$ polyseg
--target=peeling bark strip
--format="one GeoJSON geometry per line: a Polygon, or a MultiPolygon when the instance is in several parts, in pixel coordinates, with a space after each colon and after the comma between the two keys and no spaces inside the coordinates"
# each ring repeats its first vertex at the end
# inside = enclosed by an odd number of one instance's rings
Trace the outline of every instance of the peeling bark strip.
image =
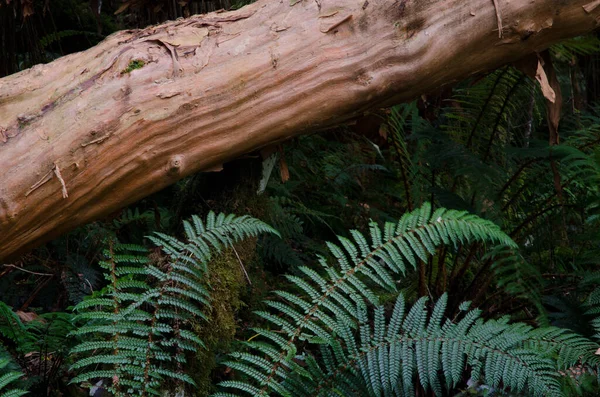
{"type": "Polygon", "coordinates": [[[0,261],[83,224],[101,217],[150,194],[194,172],[210,169],[249,151],[356,117],[367,109],[408,100],[475,73],[480,73],[544,49],[554,42],[594,30],[600,13],[599,1],[584,0],[432,0],[428,1],[406,0],[262,0],[234,12],[200,15],[139,30],[116,32],[94,48],[0,79],[0,261]]]}
{"type": "Polygon", "coordinates": [[[503,38],[503,25],[501,11],[500,7],[498,3],[498,0],[492,0],[493,2],[496,14],[499,36],[500,39],[503,38]]]}

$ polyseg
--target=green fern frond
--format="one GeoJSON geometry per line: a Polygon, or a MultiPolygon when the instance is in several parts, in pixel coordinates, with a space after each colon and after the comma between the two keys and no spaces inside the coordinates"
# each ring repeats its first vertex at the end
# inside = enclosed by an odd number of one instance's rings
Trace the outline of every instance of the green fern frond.
{"type": "Polygon", "coordinates": [[[339,237],[339,245],[329,243],[328,248],[338,264],[334,268],[322,257],[319,261],[324,271],[323,275],[307,267],[298,268],[303,276],[287,276],[299,289],[303,296],[277,291],[282,300],[267,303],[277,314],[267,310],[256,313],[270,323],[272,330],[256,329],[262,340],[247,343],[257,354],[238,353],[233,356],[239,361],[226,364],[249,376],[251,382],[227,382],[225,386],[258,395],[295,395],[328,394],[360,395],[359,390],[369,395],[379,395],[385,389],[384,395],[414,395],[413,377],[418,373],[421,385],[439,394],[441,389],[455,386],[464,372],[463,364],[452,367],[452,363],[470,363],[473,377],[489,372],[488,363],[506,362],[508,374],[519,373],[517,377],[488,380],[492,384],[502,384],[515,390],[531,389],[553,394],[558,387],[554,362],[524,342],[527,335],[515,331],[520,325],[510,326],[503,322],[478,321],[479,311],[469,311],[459,323],[441,323],[446,303],[445,297],[438,303],[429,321],[423,298],[405,315],[405,303],[400,297],[386,328],[384,307],[379,305],[377,295],[368,285],[373,285],[388,291],[396,291],[395,280],[410,267],[415,268],[420,260],[426,261],[440,245],[479,242],[503,245],[515,249],[516,245],[497,225],[464,212],[441,209],[434,211],[428,204],[402,217],[397,224],[387,223],[382,229],[372,222],[369,241],[358,231],[351,231],[352,240],[339,237]],[[298,356],[298,345],[302,342],[321,346],[322,363],[314,357],[298,356]],[[339,372],[341,378],[332,385],[336,392],[322,384],[339,372]],[[390,368],[394,368],[393,383],[397,389],[386,386],[390,368]],[[447,375],[443,382],[433,375],[439,368],[447,375]],[[502,352],[513,347],[515,352],[508,362],[502,352]],[[439,362],[443,350],[454,359],[439,362]],[[370,348],[371,339],[382,346],[382,350],[370,348]],[[368,316],[370,305],[374,306],[374,319],[368,316]],[[379,361],[387,357],[396,361],[379,361]],[[400,334],[398,343],[392,341],[400,334]],[[304,365],[297,364],[305,359],[304,365]]]}
{"type": "Polygon", "coordinates": [[[70,352],[80,356],[70,368],[80,373],[70,382],[75,383],[107,378],[110,392],[118,396],[157,394],[166,379],[194,385],[193,379],[180,369],[185,362],[185,351],[195,352],[203,344],[202,340],[186,328],[192,318],[206,318],[201,308],[209,304],[209,293],[203,281],[211,255],[231,246],[236,241],[265,232],[277,233],[274,229],[259,220],[246,216],[238,217],[210,212],[205,222],[197,216],[184,223],[185,241],[160,233],[147,237],[162,249],[167,258],[150,260],[144,247],[113,242],[105,252],[105,259],[99,265],[106,270],[105,277],[110,283],[101,293],[79,303],[75,308],[78,313],[75,319],[84,323],[71,334],[89,337],[70,352]]]}
{"type": "MultiPolygon", "coordinates": [[[[384,307],[377,304],[370,310],[366,301],[355,295],[351,320],[344,315],[335,318],[331,328],[320,334],[321,341],[304,351],[320,350],[318,356],[291,350],[282,366],[270,373],[278,346],[284,346],[286,341],[271,332],[260,332],[275,344],[248,342],[248,346],[257,350],[259,354],[239,353],[232,354],[236,360],[225,364],[243,373],[256,382],[223,382],[222,386],[246,392],[253,395],[334,396],[415,396],[415,381],[426,390],[430,390],[436,395],[442,395],[456,387],[465,376],[466,368],[470,368],[470,379],[482,381],[495,388],[504,388],[518,394],[562,396],[557,370],[582,362],[598,366],[600,359],[594,353],[598,346],[581,337],[556,328],[534,329],[524,324],[510,324],[505,320],[482,321],[479,310],[467,311],[458,322],[443,318],[448,297],[444,294],[434,306],[430,315],[426,308],[426,298],[421,299],[408,310],[402,294],[398,297],[387,321],[384,307]]],[[[217,393],[216,396],[223,397],[228,393],[217,393]]]]}
{"type": "Polygon", "coordinates": [[[155,245],[160,247],[175,261],[184,264],[191,264],[195,266],[200,266],[202,270],[206,272],[206,263],[210,260],[212,250],[220,251],[245,238],[254,237],[262,233],[280,234],[273,228],[257,219],[246,216],[237,217],[233,215],[226,216],[222,213],[217,216],[211,210],[205,222],[197,216],[193,216],[191,221],[183,221],[184,230],[187,242],[182,242],[168,235],[158,232],[148,237],[155,245]]]}
{"type": "Polygon", "coordinates": [[[0,348],[0,397],[17,397],[22,396],[28,393],[27,391],[19,388],[14,388],[8,389],[8,387],[15,387],[11,384],[13,384],[19,380],[24,376],[20,371],[16,371],[9,368],[11,361],[10,357],[1,346],[0,348]]]}
{"type": "Polygon", "coordinates": [[[31,341],[30,335],[27,332],[25,326],[15,312],[7,305],[3,302],[0,301],[0,335],[14,342],[18,348],[31,341]]]}
{"type": "Polygon", "coordinates": [[[558,58],[560,58],[569,62],[577,55],[590,55],[600,53],[600,39],[594,35],[587,35],[561,41],[561,43],[553,45],[551,49],[554,55],[558,58]]]}

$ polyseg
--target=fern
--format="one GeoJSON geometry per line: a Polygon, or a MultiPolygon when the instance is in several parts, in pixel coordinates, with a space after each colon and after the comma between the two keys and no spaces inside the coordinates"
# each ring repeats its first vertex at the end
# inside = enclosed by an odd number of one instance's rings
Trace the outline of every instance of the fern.
{"type": "Polygon", "coordinates": [[[15,370],[16,365],[13,364],[10,355],[6,352],[2,346],[0,346],[0,397],[18,397],[27,394],[27,391],[19,388],[13,388],[13,384],[23,377],[23,375],[20,370],[15,370]]]}
{"type": "Polygon", "coordinates": [[[569,62],[578,55],[590,55],[600,53],[600,40],[598,37],[591,35],[587,35],[565,40],[558,44],[553,45],[551,49],[554,55],[558,58],[569,62]]]}
{"type": "Polygon", "coordinates": [[[265,259],[287,267],[295,267],[303,265],[299,252],[292,247],[293,243],[295,247],[307,245],[307,239],[303,232],[303,223],[301,219],[290,211],[290,209],[284,206],[288,201],[283,198],[276,197],[269,200],[267,207],[269,223],[280,233],[281,237],[269,234],[264,235],[260,241],[260,250],[261,254],[265,259]]]}
{"type": "MultiPolygon", "coordinates": [[[[420,299],[409,310],[402,295],[397,298],[390,314],[379,301],[375,290],[367,285],[390,291],[396,291],[395,277],[434,253],[437,246],[478,241],[515,247],[514,243],[494,224],[463,212],[440,209],[432,212],[429,204],[400,218],[397,224],[388,223],[381,229],[375,224],[371,224],[371,244],[358,231],[352,231],[353,241],[340,237],[340,246],[329,243],[329,249],[338,262],[336,267],[329,265],[324,258],[319,259],[326,275],[305,267],[299,268],[305,277],[287,276],[303,292],[302,297],[283,291],[276,292],[280,299],[266,303],[277,312],[258,312],[270,325],[268,329],[260,328],[254,330],[263,340],[253,338],[245,344],[254,352],[237,352],[226,365],[246,375],[249,381],[233,380],[222,382],[220,386],[254,395],[306,396],[310,395],[379,396],[413,396],[416,391],[415,380],[424,389],[439,395],[457,386],[469,367],[472,380],[484,379],[491,386],[508,388],[517,393],[526,391],[534,395],[561,395],[557,371],[582,360],[594,364],[600,362],[592,353],[598,346],[586,339],[556,328],[535,329],[523,324],[509,324],[507,319],[483,321],[478,310],[467,311],[458,322],[444,318],[447,296],[443,295],[428,316],[425,298],[420,299]]],[[[218,397],[232,396],[230,392],[219,392],[218,397]]]]}
{"type": "Polygon", "coordinates": [[[148,238],[167,255],[167,259],[149,260],[145,247],[116,243],[111,243],[105,253],[106,260],[100,263],[110,284],[99,294],[83,301],[76,306],[77,319],[87,323],[72,333],[92,339],[77,345],[70,353],[86,355],[73,364],[72,369],[82,371],[70,382],[88,382],[98,378],[108,379],[108,390],[118,396],[157,394],[165,379],[191,384],[194,380],[181,369],[186,362],[185,351],[194,352],[203,343],[188,327],[190,319],[196,317],[205,318],[201,308],[209,303],[209,294],[202,281],[212,254],[231,246],[235,242],[264,232],[277,233],[272,228],[260,221],[246,216],[241,217],[218,215],[210,212],[205,223],[197,216],[183,223],[186,241],[181,241],[167,234],[156,233],[148,238]]]}
{"type": "MultiPolygon", "coordinates": [[[[320,342],[320,354],[322,362],[306,355],[298,359],[306,368],[296,362],[290,365],[292,374],[278,388],[287,388],[294,396],[311,395],[396,395],[409,396],[415,394],[415,379],[425,389],[440,395],[457,386],[465,371],[465,366],[471,368],[470,378],[475,381],[482,380],[494,388],[505,387],[516,393],[535,395],[561,395],[552,353],[560,351],[566,365],[570,366],[582,356],[597,361],[591,352],[595,345],[583,338],[570,335],[559,329],[546,329],[541,332],[521,324],[509,324],[505,321],[481,321],[478,310],[467,312],[458,323],[443,319],[447,296],[443,295],[436,304],[431,315],[427,316],[426,298],[421,299],[408,310],[402,295],[396,300],[390,320],[385,320],[385,308],[379,304],[369,311],[363,299],[356,299],[355,321],[348,322],[338,318],[334,332],[320,342]]],[[[231,361],[228,365],[242,371],[246,365],[231,361]]],[[[237,354],[236,359],[244,361],[244,355],[237,354]]]]}
{"type": "Polygon", "coordinates": [[[14,311],[7,305],[3,302],[0,301],[0,336],[1,336],[11,341],[19,352],[27,352],[26,346],[36,341],[27,331],[26,327],[14,311]]]}

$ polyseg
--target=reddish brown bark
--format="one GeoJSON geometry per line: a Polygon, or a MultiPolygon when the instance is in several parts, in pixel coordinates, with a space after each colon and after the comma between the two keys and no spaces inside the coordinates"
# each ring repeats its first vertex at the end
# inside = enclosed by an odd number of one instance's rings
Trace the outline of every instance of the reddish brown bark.
{"type": "Polygon", "coordinates": [[[547,47],[558,40],[594,30],[600,10],[594,2],[575,0],[497,0],[302,0],[263,0],[235,12],[202,15],[141,30],[119,32],[89,50],[0,79],[0,261],[84,223],[97,219],[164,187],[193,172],[214,167],[245,152],[307,132],[330,126],[361,114],[365,109],[407,100],[475,73],[486,71],[547,47]],[[134,60],[144,61],[143,67],[130,71],[134,60]]]}

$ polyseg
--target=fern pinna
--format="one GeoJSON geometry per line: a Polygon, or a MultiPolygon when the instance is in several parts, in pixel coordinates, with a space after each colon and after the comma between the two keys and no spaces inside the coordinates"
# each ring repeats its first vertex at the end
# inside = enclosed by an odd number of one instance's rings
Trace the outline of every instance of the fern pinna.
{"type": "Polygon", "coordinates": [[[85,356],[74,363],[71,369],[81,371],[71,382],[88,382],[100,379],[106,382],[108,390],[118,396],[143,395],[156,395],[166,377],[178,382],[193,384],[193,379],[182,370],[186,351],[195,351],[203,343],[195,334],[186,328],[191,318],[204,317],[201,307],[208,304],[209,294],[202,281],[212,254],[231,246],[236,241],[263,233],[277,233],[274,229],[259,220],[246,216],[238,217],[221,214],[217,216],[211,212],[204,223],[197,215],[184,222],[185,242],[159,232],[147,237],[167,255],[163,259],[150,260],[144,247],[113,242],[105,252],[106,260],[101,262],[109,285],[97,295],[78,304],[74,309],[79,313],[75,319],[86,323],[73,333],[87,336],[88,341],[81,343],[72,350],[72,354],[85,356]]]}
{"type": "Polygon", "coordinates": [[[388,223],[381,229],[374,223],[370,227],[371,243],[359,232],[351,231],[353,239],[339,238],[341,246],[328,244],[330,252],[337,259],[337,266],[330,265],[325,258],[319,258],[324,274],[304,266],[299,269],[304,275],[287,277],[302,292],[301,297],[281,290],[276,292],[280,299],[266,303],[274,310],[257,313],[270,324],[269,328],[254,329],[257,335],[245,343],[252,352],[237,352],[227,365],[245,375],[247,380],[230,380],[220,383],[226,391],[217,393],[216,397],[231,397],[234,391],[257,396],[414,396],[419,386],[440,396],[453,389],[463,380],[468,368],[472,380],[482,379],[488,384],[534,395],[559,395],[558,370],[582,361],[597,366],[599,361],[593,354],[597,345],[583,338],[555,328],[535,329],[523,324],[509,324],[507,319],[483,321],[478,310],[466,311],[468,305],[462,305],[463,317],[457,322],[444,319],[447,297],[443,294],[429,315],[424,297],[408,309],[401,293],[391,309],[380,303],[375,289],[396,291],[396,279],[406,271],[406,263],[416,269],[418,260],[426,261],[439,245],[478,242],[505,245],[514,249],[516,244],[493,223],[463,212],[441,209],[434,211],[427,205],[406,215],[396,224],[388,223]]]}
{"type": "Polygon", "coordinates": [[[27,391],[20,388],[15,388],[14,384],[23,377],[23,373],[19,370],[17,365],[12,362],[12,358],[8,352],[0,345],[0,397],[19,397],[27,394],[27,391]]]}

